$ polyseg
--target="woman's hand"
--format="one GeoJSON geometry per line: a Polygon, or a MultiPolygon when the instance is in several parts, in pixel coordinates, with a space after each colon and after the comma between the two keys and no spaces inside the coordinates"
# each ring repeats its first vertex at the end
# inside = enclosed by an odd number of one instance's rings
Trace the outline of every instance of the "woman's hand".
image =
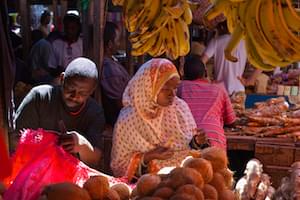
{"type": "Polygon", "coordinates": [[[168,159],[173,156],[174,152],[170,150],[170,148],[160,146],[158,147],[157,147],[151,150],[144,154],[144,163],[147,164],[152,160],[156,159],[159,160],[164,160],[168,159]]]}
{"type": "Polygon", "coordinates": [[[208,139],[207,138],[204,130],[200,128],[197,129],[197,134],[194,136],[195,142],[199,145],[203,144],[208,142],[208,139]]]}

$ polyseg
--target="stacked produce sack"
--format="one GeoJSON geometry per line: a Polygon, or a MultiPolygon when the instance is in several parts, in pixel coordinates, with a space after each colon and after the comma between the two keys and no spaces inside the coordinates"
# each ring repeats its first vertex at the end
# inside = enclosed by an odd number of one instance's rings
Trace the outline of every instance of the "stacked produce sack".
{"type": "Polygon", "coordinates": [[[229,30],[232,34],[232,37],[225,49],[225,57],[232,62],[236,62],[238,60],[231,53],[242,38],[245,40],[249,63],[250,62],[254,67],[269,71],[273,70],[276,66],[285,67],[292,63],[300,61],[300,38],[298,34],[300,27],[300,17],[292,4],[292,0],[216,0],[211,8],[207,10],[204,18],[208,21],[222,13],[226,16],[229,30]]]}
{"type": "Polygon", "coordinates": [[[147,53],[154,57],[160,56],[165,53],[167,57],[173,60],[178,58],[178,56],[185,56],[190,50],[190,43],[189,38],[190,36],[188,26],[192,21],[192,12],[187,0],[113,0],[113,4],[123,6],[123,15],[125,26],[130,33],[129,39],[132,45],[132,56],[138,56],[147,53]]]}
{"type": "Polygon", "coordinates": [[[275,189],[271,186],[271,181],[269,176],[265,173],[263,173],[263,167],[260,161],[256,159],[251,159],[247,164],[244,172],[245,174],[237,183],[235,189],[236,194],[237,194],[239,199],[242,200],[269,200],[273,199],[274,193],[275,193],[275,189]]]}
{"type": "Polygon", "coordinates": [[[166,199],[175,200],[202,200],[207,199],[216,200],[220,199],[225,200],[235,200],[236,196],[232,190],[233,182],[233,174],[227,167],[228,161],[225,150],[214,147],[204,149],[201,153],[201,158],[187,157],[182,163],[181,167],[177,167],[166,174],[147,174],[142,176],[138,181],[136,186],[133,190],[131,195],[133,200],[168,200],[166,199]]]}

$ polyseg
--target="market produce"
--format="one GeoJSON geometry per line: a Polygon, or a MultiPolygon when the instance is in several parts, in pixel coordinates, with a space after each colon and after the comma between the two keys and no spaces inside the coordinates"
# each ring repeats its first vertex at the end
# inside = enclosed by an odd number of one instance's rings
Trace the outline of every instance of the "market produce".
{"type": "Polygon", "coordinates": [[[129,200],[130,196],[130,189],[127,185],[122,183],[117,183],[119,184],[116,184],[112,186],[111,185],[111,189],[115,190],[118,194],[121,200],[129,200]]]}
{"type": "MultiPolygon", "coordinates": [[[[174,167],[176,168],[167,167],[167,170],[160,170],[160,175],[146,174],[141,176],[136,186],[132,191],[131,198],[135,200],[156,200],[160,199],[165,200],[167,199],[172,200],[201,200],[207,199],[216,200],[220,199],[224,200],[228,199],[233,200],[237,200],[235,195],[224,179],[224,173],[228,179],[232,180],[233,173],[227,168],[227,162],[224,168],[218,167],[219,171],[213,171],[211,176],[214,177],[208,183],[204,183],[204,177],[206,176],[207,170],[198,169],[202,167],[209,168],[209,174],[212,168],[213,169],[210,163],[211,161],[200,158],[191,158],[189,157],[183,161],[181,167],[174,167]],[[145,183],[147,183],[148,188],[145,188],[145,183]],[[144,188],[142,193],[141,191],[140,187],[144,188]],[[218,198],[219,195],[225,198],[218,198]],[[165,172],[165,174],[161,173],[165,172]]],[[[224,154],[217,151],[212,147],[207,147],[205,154],[210,155],[217,152],[219,156],[224,157],[220,160],[227,160],[226,152],[222,149],[219,151],[224,151],[224,154]]],[[[216,159],[221,159],[217,156],[216,159]]]]}
{"type": "Polygon", "coordinates": [[[219,173],[224,177],[225,185],[227,188],[232,189],[234,182],[233,176],[234,172],[232,172],[229,168],[225,168],[223,169],[218,171],[218,173],[219,173]]]}
{"type": "Polygon", "coordinates": [[[202,158],[203,158],[211,162],[213,170],[216,171],[218,171],[227,168],[228,163],[228,159],[226,153],[223,149],[216,147],[209,147],[211,148],[207,148],[202,151],[202,158]]]}
{"type": "Polygon", "coordinates": [[[104,198],[102,199],[105,200],[121,200],[120,197],[116,191],[112,189],[109,189],[104,198]]]}
{"type": "Polygon", "coordinates": [[[151,0],[147,1],[139,0],[113,0],[114,5],[119,5],[123,6],[123,13],[125,26],[130,33],[129,39],[132,45],[132,56],[139,56],[147,53],[154,57],[160,56],[165,53],[167,57],[173,60],[178,58],[180,56],[185,56],[190,51],[188,23],[189,25],[192,21],[192,12],[188,0],[151,0]]]}
{"type": "Polygon", "coordinates": [[[41,197],[40,196],[39,200],[91,200],[91,198],[86,190],[80,187],[75,184],[67,182],[63,182],[63,183],[52,184],[45,187],[42,192],[41,197]]]}
{"type": "Polygon", "coordinates": [[[267,71],[272,71],[276,66],[285,67],[292,63],[299,61],[300,55],[300,38],[297,32],[300,26],[300,18],[297,12],[293,6],[291,0],[255,0],[251,1],[247,0],[236,1],[226,0],[216,0],[211,8],[207,10],[204,16],[204,21],[208,21],[222,13],[226,16],[227,20],[228,30],[232,33],[232,37],[224,51],[225,57],[232,62],[236,62],[238,59],[231,54],[241,39],[245,39],[246,48],[249,61],[254,67],[267,71]]]}
{"type": "Polygon", "coordinates": [[[196,159],[191,159],[184,163],[183,166],[184,167],[192,168],[198,171],[202,176],[205,183],[207,183],[211,181],[213,177],[213,169],[210,161],[207,160],[202,158],[194,158],[196,159]]]}
{"type": "Polygon", "coordinates": [[[272,98],[264,102],[259,102],[255,103],[254,107],[250,109],[246,109],[243,113],[239,113],[239,118],[234,128],[225,128],[225,134],[230,135],[248,135],[260,137],[270,137],[289,138],[300,139],[300,120],[296,116],[298,115],[299,107],[297,110],[293,110],[293,108],[290,108],[284,97],[279,97],[277,98],[272,98]]]}
{"type": "Polygon", "coordinates": [[[217,200],[218,200],[218,193],[216,189],[211,185],[209,184],[205,184],[203,188],[203,193],[206,199],[217,200]]]}
{"type": "Polygon", "coordinates": [[[83,188],[88,191],[92,199],[102,199],[105,197],[109,190],[109,183],[107,178],[103,176],[92,176],[84,183],[83,188]]]}
{"type": "Polygon", "coordinates": [[[235,188],[235,191],[239,198],[239,199],[244,200],[248,200],[252,199],[259,200],[265,200],[267,196],[272,199],[274,193],[274,189],[271,185],[271,181],[269,175],[265,173],[263,173],[262,165],[260,161],[256,159],[252,159],[247,162],[246,168],[244,172],[245,175],[240,179],[238,181],[235,188]]]}

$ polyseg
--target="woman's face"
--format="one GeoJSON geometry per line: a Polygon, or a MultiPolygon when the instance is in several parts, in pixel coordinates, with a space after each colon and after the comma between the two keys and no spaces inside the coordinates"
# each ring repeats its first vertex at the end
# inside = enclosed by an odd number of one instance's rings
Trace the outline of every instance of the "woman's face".
{"type": "Polygon", "coordinates": [[[173,102],[176,95],[176,91],[178,86],[180,82],[180,79],[177,77],[173,77],[173,78],[168,81],[167,81],[158,94],[157,99],[157,104],[159,104],[161,106],[170,106],[173,102]]]}

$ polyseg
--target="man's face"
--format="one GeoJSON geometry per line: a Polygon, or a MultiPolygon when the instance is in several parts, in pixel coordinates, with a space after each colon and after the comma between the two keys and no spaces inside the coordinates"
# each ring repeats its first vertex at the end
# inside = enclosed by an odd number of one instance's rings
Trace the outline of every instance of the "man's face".
{"type": "Polygon", "coordinates": [[[64,29],[66,34],[68,38],[76,38],[78,37],[78,33],[80,28],[78,24],[76,22],[70,21],[66,23],[64,29]]]}
{"type": "Polygon", "coordinates": [[[92,79],[86,78],[73,78],[65,79],[63,82],[63,99],[68,108],[74,108],[81,107],[87,100],[94,90],[96,85],[96,81],[92,79]]]}
{"type": "Polygon", "coordinates": [[[119,49],[120,45],[120,41],[121,33],[119,29],[116,30],[116,35],[114,39],[114,40],[111,45],[112,53],[115,54],[116,54],[118,49],[119,49]]]}

